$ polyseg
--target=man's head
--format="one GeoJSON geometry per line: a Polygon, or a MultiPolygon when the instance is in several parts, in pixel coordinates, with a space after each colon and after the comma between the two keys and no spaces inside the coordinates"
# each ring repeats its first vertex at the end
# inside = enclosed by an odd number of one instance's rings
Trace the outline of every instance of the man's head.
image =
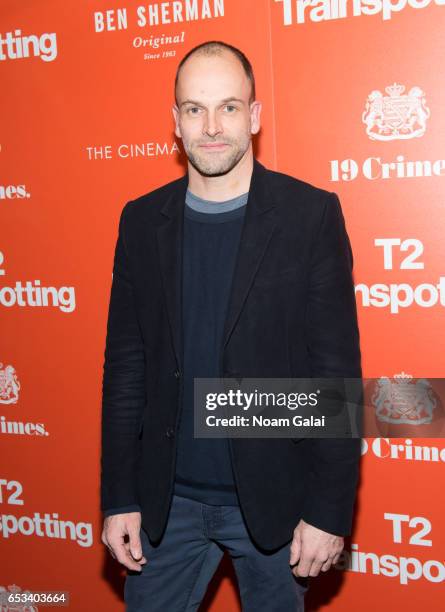
{"type": "Polygon", "coordinates": [[[220,41],[210,41],[197,46],[187,53],[178,66],[175,82],[175,104],[172,109],[175,120],[175,134],[182,139],[185,151],[190,162],[202,175],[215,176],[227,173],[235,166],[251,147],[252,134],[256,134],[260,128],[261,103],[255,100],[255,83],[252,68],[249,61],[241,51],[232,46],[220,41]],[[209,148],[212,143],[221,145],[216,148],[209,148]]]}

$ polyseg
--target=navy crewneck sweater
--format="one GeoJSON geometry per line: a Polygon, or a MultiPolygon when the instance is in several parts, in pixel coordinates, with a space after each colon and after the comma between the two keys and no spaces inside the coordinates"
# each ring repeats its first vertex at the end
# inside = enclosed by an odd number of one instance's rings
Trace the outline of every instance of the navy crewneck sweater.
{"type": "Polygon", "coordinates": [[[175,494],[191,498],[204,503],[218,505],[239,505],[233,474],[230,452],[227,439],[194,438],[193,406],[195,377],[220,377],[219,360],[223,330],[233,273],[247,201],[248,192],[234,199],[218,202],[203,200],[187,190],[184,215],[183,266],[183,374],[184,388],[183,403],[178,435],[175,486],[175,494]]]}

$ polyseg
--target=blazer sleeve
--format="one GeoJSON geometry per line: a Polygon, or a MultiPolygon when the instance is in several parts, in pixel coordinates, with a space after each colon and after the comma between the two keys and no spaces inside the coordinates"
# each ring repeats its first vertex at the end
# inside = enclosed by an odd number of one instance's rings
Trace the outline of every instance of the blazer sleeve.
{"type": "Polygon", "coordinates": [[[109,305],[103,369],[102,395],[101,450],[101,510],[138,505],[136,475],[141,444],[139,436],[146,399],[145,382],[145,355],[142,335],[137,316],[134,297],[134,285],[131,273],[126,240],[126,223],[130,201],[122,209],[119,224],[118,236],[115,248],[112,283],[109,305]]]}
{"type": "Polygon", "coordinates": [[[106,517],[113,515],[124,513],[135,512],[141,512],[141,507],[138,505],[128,505],[130,506],[125,506],[117,508],[110,508],[106,510],[103,510],[103,516],[106,517]]]}
{"type": "MultiPolygon", "coordinates": [[[[335,193],[327,193],[321,219],[313,240],[306,317],[307,348],[310,360],[312,378],[362,378],[361,357],[354,286],[352,277],[353,255],[339,199],[335,193]]],[[[353,510],[359,473],[359,464],[361,452],[361,438],[312,438],[307,440],[307,459],[309,467],[308,490],[302,514],[304,520],[324,531],[341,536],[351,535],[353,510]]]]}

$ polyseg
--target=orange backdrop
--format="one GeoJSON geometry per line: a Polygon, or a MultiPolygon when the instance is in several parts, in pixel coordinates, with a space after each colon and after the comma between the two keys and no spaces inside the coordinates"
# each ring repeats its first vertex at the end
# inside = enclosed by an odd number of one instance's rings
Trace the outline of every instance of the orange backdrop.
{"type": "MultiPolygon", "coordinates": [[[[0,355],[0,505],[2,560],[0,586],[8,590],[69,590],[72,610],[123,610],[123,571],[100,542],[99,475],[101,380],[112,263],[119,214],[125,202],[183,174],[185,167],[180,144],[174,137],[172,111],[174,74],[179,60],[193,45],[216,38],[240,47],[254,64],[258,99],[263,102],[262,125],[254,153],[267,166],[339,193],[354,254],[354,271],[365,376],[443,377],[445,282],[444,272],[445,90],[445,0],[196,0],[145,4],[137,0],[21,0],[1,0],[0,59],[2,102],[0,141],[0,312],[2,324],[0,355]]],[[[443,610],[444,557],[443,482],[445,452],[442,438],[410,438],[363,438],[363,460],[353,533],[337,567],[313,580],[307,609],[341,611],[416,610],[420,601],[431,611],[443,610]]],[[[226,559],[212,582],[203,610],[240,610],[235,578],[226,559]]]]}

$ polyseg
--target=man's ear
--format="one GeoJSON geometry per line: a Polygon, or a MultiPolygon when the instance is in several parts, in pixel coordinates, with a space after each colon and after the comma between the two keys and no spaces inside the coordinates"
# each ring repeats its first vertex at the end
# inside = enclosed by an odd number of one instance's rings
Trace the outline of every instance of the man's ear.
{"type": "Polygon", "coordinates": [[[253,101],[250,107],[251,121],[251,134],[257,134],[260,130],[261,125],[260,121],[260,117],[262,108],[262,103],[258,101],[253,101]]]}
{"type": "Polygon", "coordinates": [[[179,127],[179,110],[176,104],[175,103],[172,107],[172,111],[175,123],[175,135],[179,138],[181,138],[181,133],[179,127]]]}

